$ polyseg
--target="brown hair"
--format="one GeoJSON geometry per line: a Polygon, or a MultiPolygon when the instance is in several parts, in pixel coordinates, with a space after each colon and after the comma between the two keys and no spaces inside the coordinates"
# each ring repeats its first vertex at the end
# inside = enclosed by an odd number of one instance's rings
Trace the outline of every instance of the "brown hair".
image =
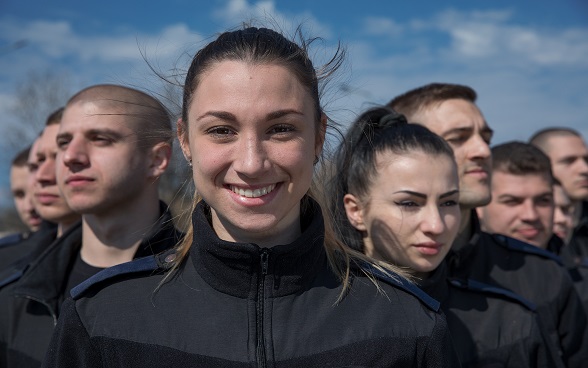
{"type": "Polygon", "coordinates": [[[470,87],[463,85],[443,83],[433,83],[411,90],[392,99],[387,105],[407,118],[409,122],[413,122],[416,115],[426,109],[435,104],[439,104],[450,99],[462,99],[470,102],[475,103],[477,96],[476,92],[470,87]]]}

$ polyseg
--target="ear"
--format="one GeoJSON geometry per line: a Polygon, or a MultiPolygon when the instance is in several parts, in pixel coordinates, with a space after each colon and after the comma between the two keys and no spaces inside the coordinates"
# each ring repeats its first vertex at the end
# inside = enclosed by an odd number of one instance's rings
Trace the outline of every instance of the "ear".
{"type": "Polygon", "coordinates": [[[190,162],[192,160],[192,156],[190,151],[189,142],[189,133],[186,126],[183,121],[182,118],[178,118],[177,123],[177,135],[180,147],[186,160],[190,162]]]}
{"type": "Polygon", "coordinates": [[[351,225],[360,231],[367,231],[366,227],[363,220],[363,207],[357,197],[351,194],[346,194],[343,199],[343,201],[347,217],[351,225]]]}
{"type": "Polygon", "coordinates": [[[150,157],[151,159],[149,169],[149,176],[153,178],[158,178],[164,173],[168,166],[170,162],[172,153],[172,149],[170,143],[165,142],[158,143],[150,149],[150,157]]]}
{"type": "Polygon", "coordinates": [[[320,125],[317,137],[316,136],[315,149],[315,157],[319,157],[322,151],[326,135],[327,124],[328,120],[327,116],[325,113],[321,113],[320,125]]]}
{"type": "Polygon", "coordinates": [[[476,207],[475,210],[478,218],[481,223],[483,222],[484,218],[484,212],[483,207],[476,207]]]}

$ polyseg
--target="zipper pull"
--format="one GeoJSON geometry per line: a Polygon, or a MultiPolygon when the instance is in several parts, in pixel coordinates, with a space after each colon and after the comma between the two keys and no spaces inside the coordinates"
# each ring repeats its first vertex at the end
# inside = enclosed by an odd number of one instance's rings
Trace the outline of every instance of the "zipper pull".
{"type": "Polygon", "coordinates": [[[267,249],[263,249],[261,252],[260,259],[262,275],[267,275],[268,271],[268,265],[269,253],[267,249]]]}

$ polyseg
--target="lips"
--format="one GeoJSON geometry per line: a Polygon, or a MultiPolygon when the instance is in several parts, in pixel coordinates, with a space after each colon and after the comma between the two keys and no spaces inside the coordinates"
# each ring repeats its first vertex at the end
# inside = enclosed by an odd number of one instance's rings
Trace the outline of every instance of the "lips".
{"type": "Polygon", "coordinates": [[[35,198],[36,197],[38,202],[43,205],[48,205],[59,199],[60,197],[59,195],[47,192],[42,192],[35,194],[35,198]]]}
{"type": "Polygon", "coordinates": [[[435,255],[439,253],[441,248],[443,244],[435,242],[425,242],[423,243],[415,244],[414,246],[416,247],[421,254],[428,255],[435,255]]]}
{"type": "Polygon", "coordinates": [[[235,185],[230,185],[230,190],[239,195],[243,197],[252,198],[257,198],[263,196],[272,192],[275,188],[277,184],[271,184],[266,186],[255,188],[245,188],[239,187],[235,185]]]}
{"type": "Polygon", "coordinates": [[[85,183],[90,182],[95,180],[89,177],[77,175],[76,175],[68,177],[65,181],[65,183],[71,185],[76,185],[85,183]]]}

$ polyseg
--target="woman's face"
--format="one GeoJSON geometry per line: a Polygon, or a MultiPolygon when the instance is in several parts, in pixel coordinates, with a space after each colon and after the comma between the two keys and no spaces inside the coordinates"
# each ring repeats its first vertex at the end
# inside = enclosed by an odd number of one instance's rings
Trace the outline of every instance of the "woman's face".
{"type": "Polygon", "coordinates": [[[455,163],[445,155],[432,156],[419,151],[399,155],[389,152],[377,155],[377,175],[374,179],[364,202],[349,193],[344,199],[348,217],[352,225],[364,233],[365,252],[372,257],[411,269],[417,276],[426,278],[426,274],[437,268],[450,249],[451,245],[457,234],[460,222],[460,217],[457,169],[455,163]]]}
{"type": "Polygon", "coordinates": [[[317,126],[315,105],[310,94],[291,72],[283,66],[271,64],[254,65],[239,61],[222,61],[201,75],[200,82],[193,94],[188,112],[187,133],[180,128],[178,132],[184,154],[193,159],[193,178],[198,192],[212,209],[213,226],[219,237],[227,241],[251,242],[266,246],[291,242],[300,234],[300,201],[310,187],[313,171],[313,160],[321,151],[324,135],[317,136],[317,126]]]}

